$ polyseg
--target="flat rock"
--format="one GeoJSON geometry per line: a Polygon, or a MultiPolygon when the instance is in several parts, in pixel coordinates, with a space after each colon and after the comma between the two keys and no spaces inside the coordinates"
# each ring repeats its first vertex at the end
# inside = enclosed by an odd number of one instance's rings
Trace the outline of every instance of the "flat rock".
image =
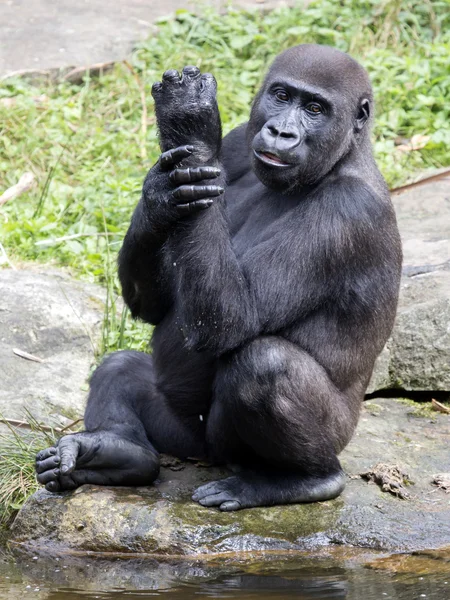
{"type": "Polygon", "coordinates": [[[41,272],[36,268],[32,270],[0,270],[0,413],[3,417],[21,420],[27,408],[38,419],[48,424],[67,424],[67,420],[82,416],[86,394],[86,381],[95,359],[94,353],[101,327],[104,309],[103,301],[104,291],[98,286],[76,281],[60,271],[41,272]],[[23,358],[14,353],[16,349],[34,356],[44,362],[37,362],[23,358]]]}
{"type": "Polygon", "coordinates": [[[164,468],[156,485],[145,488],[112,488],[85,486],[72,493],[52,494],[42,490],[35,494],[22,509],[13,525],[11,542],[13,546],[25,548],[34,553],[81,553],[150,554],[161,557],[214,556],[237,552],[247,556],[260,551],[302,551],[337,545],[398,552],[408,552],[450,546],[450,495],[432,484],[433,474],[449,471],[448,442],[450,431],[450,416],[438,413],[418,413],[415,404],[392,399],[382,399],[364,407],[356,435],[342,455],[342,461],[349,478],[347,487],[339,499],[322,503],[249,509],[231,513],[204,508],[189,499],[193,488],[211,479],[225,476],[226,472],[200,465],[177,463],[170,468],[164,468]],[[408,487],[409,499],[403,500],[360,478],[359,474],[368,470],[378,462],[389,463],[407,473],[413,484],[408,487]]]}
{"type": "Polygon", "coordinates": [[[404,261],[398,313],[393,333],[378,361],[369,388],[369,392],[385,388],[398,388],[415,391],[426,390],[450,391],[450,177],[436,182],[417,187],[393,197],[403,244],[404,261]]]}
{"type": "MultiPolygon", "coordinates": [[[[150,32],[155,30],[154,21],[181,9],[201,12],[201,6],[194,0],[108,0],[86,0],[75,3],[69,0],[35,0],[29,3],[22,0],[9,0],[0,3],[0,76],[23,72],[45,73],[54,70],[83,65],[87,66],[99,63],[121,60],[129,54],[136,43],[148,37],[150,32]]],[[[234,0],[233,5],[249,8],[256,7],[268,9],[288,3],[281,0],[234,0]]],[[[226,0],[210,0],[207,4],[221,10],[230,3],[226,0]]]]}

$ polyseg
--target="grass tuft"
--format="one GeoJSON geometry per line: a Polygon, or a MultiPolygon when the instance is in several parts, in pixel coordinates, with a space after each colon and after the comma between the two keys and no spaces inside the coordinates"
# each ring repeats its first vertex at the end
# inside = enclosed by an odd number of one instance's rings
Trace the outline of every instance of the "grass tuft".
{"type": "Polygon", "coordinates": [[[21,429],[8,425],[8,431],[0,434],[0,527],[9,524],[26,499],[40,487],[36,480],[35,469],[35,458],[38,451],[46,447],[53,445],[57,436],[57,432],[43,428],[31,413],[27,412],[25,418],[31,430],[25,432],[21,429]]]}

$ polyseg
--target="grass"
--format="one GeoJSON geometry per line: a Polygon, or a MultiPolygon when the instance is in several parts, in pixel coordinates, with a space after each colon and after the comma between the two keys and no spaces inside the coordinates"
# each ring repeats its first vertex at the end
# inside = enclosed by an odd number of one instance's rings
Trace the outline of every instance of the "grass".
{"type": "MultiPolygon", "coordinates": [[[[86,77],[83,84],[55,83],[32,85],[21,79],[9,79],[0,84],[0,193],[17,182],[23,172],[33,171],[38,183],[30,192],[0,208],[0,242],[11,262],[32,260],[67,267],[77,276],[106,285],[109,294],[99,354],[123,347],[145,350],[149,336],[149,327],[131,321],[126,312],[117,311],[118,284],[115,267],[116,255],[139,195],[143,178],[159,154],[150,88],[166,69],[192,64],[214,73],[218,82],[218,96],[225,133],[247,119],[251,101],[269,63],[280,51],[295,44],[312,42],[331,45],[350,53],[368,69],[374,87],[377,111],[373,140],[378,163],[390,186],[398,186],[418,177],[422,171],[450,165],[450,0],[321,0],[306,7],[282,8],[269,13],[230,10],[219,18],[213,10],[205,9],[199,18],[184,10],[158,23],[158,34],[141,43],[131,57],[97,79],[86,77]],[[415,136],[415,150],[408,152],[408,141],[415,136]]],[[[42,433],[36,432],[24,438],[16,434],[0,441],[0,510],[8,517],[8,507],[17,507],[36,486],[32,466],[36,446],[43,447],[42,433]]]]}
{"type": "Polygon", "coordinates": [[[9,425],[8,432],[0,435],[0,528],[10,523],[14,515],[24,502],[28,496],[35,492],[40,487],[36,480],[34,465],[36,453],[44,447],[53,445],[57,432],[44,430],[29,412],[26,419],[30,427],[30,431],[24,431],[9,425]]]}

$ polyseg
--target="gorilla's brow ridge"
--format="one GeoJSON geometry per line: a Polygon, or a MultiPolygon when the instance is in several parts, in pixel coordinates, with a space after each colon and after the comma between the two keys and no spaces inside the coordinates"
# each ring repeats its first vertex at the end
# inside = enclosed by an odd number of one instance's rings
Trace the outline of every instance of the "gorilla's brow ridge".
{"type": "Polygon", "coordinates": [[[272,90],[278,87],[284,88],[288,90],[292,90],[296,92],[309,97],[314,100],[320,101],[328,105],[332,104],[332,99],[328,95],[324,94],[322,89],[299,80],[284,79],[282,80],[276,80],[270,83],[269,90],[272,90]]]}

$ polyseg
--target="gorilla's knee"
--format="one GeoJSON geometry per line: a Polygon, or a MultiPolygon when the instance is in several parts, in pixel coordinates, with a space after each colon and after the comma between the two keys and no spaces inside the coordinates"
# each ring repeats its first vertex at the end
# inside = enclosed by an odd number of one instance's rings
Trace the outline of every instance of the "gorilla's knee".
{"type": "Polygon", "coordinates": [[[149,366],[150,357],[142,353],[134,351],[117,351],[105,357],[102,362],[91,377],[90,383],[91,387],[99,385],[105,379],[111,380],[113,379],[132,378],[144,375],[150,371],[149,366]]]}
{"type": "Polygon", "coordinates": [[[227,402],[244,406],[251,410],[260,411],[274,396],[276,385],[282,380],[289,377],[289,367],[290,359],[289,352],[282,342],[273,337],[264,337],[253,341],[234,353],[225,370],[222,377],[222,382],[224,386],[224,392],[227,402]]]}

